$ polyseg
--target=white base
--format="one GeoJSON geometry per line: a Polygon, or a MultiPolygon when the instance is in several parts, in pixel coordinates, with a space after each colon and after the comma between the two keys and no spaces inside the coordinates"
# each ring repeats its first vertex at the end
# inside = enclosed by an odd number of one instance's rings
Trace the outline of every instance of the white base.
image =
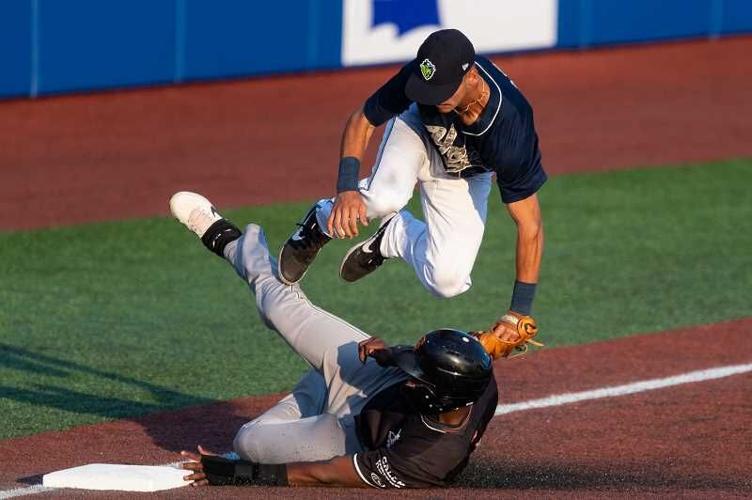
{"type": "Polygon", "coordinates": [[[93,490],[110,490],[147,492],[158,491],[185,486],[190,484],[182,478],[192,472],[168,466],[153,466],[110,464],[89,464],[82,466],[66,469],[50,473],[43,476],[43,486],[59,488],[73,488],[93,490]]]}

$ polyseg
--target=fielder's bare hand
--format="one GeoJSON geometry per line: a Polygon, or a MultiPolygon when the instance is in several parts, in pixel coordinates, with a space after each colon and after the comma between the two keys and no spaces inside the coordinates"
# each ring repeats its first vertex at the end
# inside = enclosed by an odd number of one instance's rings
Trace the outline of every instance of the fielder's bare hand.
{"type": "Polygon", "coordinates": [[[209,484],[207,477],[203,470],[203,465],[201,462],[201,456],[205,455],[210,456],[217,456],[217,454],[208,451],[200,445],[197,446],[198,454],[191,452],[185,450],[181,451],[181,455],[189,459],[190,461],[182,464],[181,467],[186,470],[192,471],[193,473],[184,477],[184,481],[191,481],[190,486],[205,486],[209,484]]]}
{"type": "Polygon", "coordinates": [[[352,238],[358,236],[358,221],[365,226],[369,225],[366,213],[366,206],[362,196],[358,191],[343,191],[336,196],[333,208],[327,223],[327,228],[330,236],[337,238],[352,238]]]}

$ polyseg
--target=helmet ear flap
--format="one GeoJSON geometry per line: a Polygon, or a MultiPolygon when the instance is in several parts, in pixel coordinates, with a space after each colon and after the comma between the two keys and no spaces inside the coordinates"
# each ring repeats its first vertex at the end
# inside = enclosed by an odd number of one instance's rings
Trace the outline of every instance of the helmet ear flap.
{"type": "Polygon", "coordinates": [[[444,411],[442,403],[435,393],[432,387],[428,384],[422,381],[412,378],[410,384],[405,385],[407,395],[415,407],[422,413],[426,413],[431,414],[436,413],[440,413],[444,411]]]}
{"type": "Polygon", "coordinates": [[[408,396],[416,407],[423,413],[440,413],[449,411],[471,405],[474,401],[464,397],[457,398],[450,395],[437,394],[436,389],[427,383],[413,378],[411,383],[408,387],[408,396]]]}

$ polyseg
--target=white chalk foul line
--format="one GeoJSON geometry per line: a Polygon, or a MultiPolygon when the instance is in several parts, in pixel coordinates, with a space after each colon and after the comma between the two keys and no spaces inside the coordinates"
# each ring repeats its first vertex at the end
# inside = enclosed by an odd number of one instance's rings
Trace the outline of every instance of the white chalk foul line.
{"type": "MultiPolygon", "coordinates": [[[[572,403],[590,400],[621,396],[665,388],[678,385],[694,383],[727,377],[752,371],[752,363],[747,364],[733,365],[690,372],[665,378],[653,379],[617,386],[611,386],[593,390],[571,393],[566,393],[514,404],[498,405],[495,412],[496,416],[522,411],[564,405],[572,403]]],[[[33,485],[8,490],[0,491],[0,500],[55,490],[57,488],[48,488],[41,485],[33,485]]],[[[183,462],[176,462],[168,465],[175,466],[183,462]]]]}
{"type": "Polygon", "coordinates": [[[41,485],[32,485],[32,486],[16,488],[15,489],[7,490],[0,491],[0,499],[5,499],[22,496],[40,493],[53,490],[56,488],[51,488],[45,487],[41,485]]]}
{"type": "Polygon", "coordinates": [[[515,412],[563,405],[590,400],[621,396],[665,388],[673,386],[717,379],[752,371],[752,363],[748,364],[733,365],[695,371],[669,377],[646,380],[633,383],[615,386],[610,386],[592,390],[554,395],[543,398],[518,403],[498,405],[494,416],[510,414],[515,412]]]}

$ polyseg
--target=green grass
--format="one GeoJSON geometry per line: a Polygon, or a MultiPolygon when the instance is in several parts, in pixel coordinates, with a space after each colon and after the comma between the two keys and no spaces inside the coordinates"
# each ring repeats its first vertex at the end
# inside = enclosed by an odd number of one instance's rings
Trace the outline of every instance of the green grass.
{"type": "MultiPolygon", "coordinates": [[[[52,230],[0,234],[0,412],[3,416],[2,438],[241,396],[287,390],[305,367],[273,333],[262,327],[245,287],[226,263],[206,252],[189,232],[169,218],[86,225],[52,230]]],[[[739,160],[708,165],[553,177],[541,192],[546,234],[546,248],[535,312],[541,327],[540,339],[552,347],[752,315],[752,230],[752,208],[747,191],[752,182],[752,160],[739,160]]],[[[405,263],[390,261],[369,279],[347,286],[337,277],[338,262],[351,242],[335,242],[326,248],[303,283],[310,299],[371,333],[395,342],[412,342],[423,332],[442,325],[476,330],[487,326],[506,309],[514,277],[514,231],[496,192],[491,197],[486,237],[473,273],[474,285],[468,293],[448,301],[436,299],[423,290],[405,263]]],[[[257,221],[266,227],[274,253],[309,204],[290,204],[226,211],[235,222],[257,221]]]]}

